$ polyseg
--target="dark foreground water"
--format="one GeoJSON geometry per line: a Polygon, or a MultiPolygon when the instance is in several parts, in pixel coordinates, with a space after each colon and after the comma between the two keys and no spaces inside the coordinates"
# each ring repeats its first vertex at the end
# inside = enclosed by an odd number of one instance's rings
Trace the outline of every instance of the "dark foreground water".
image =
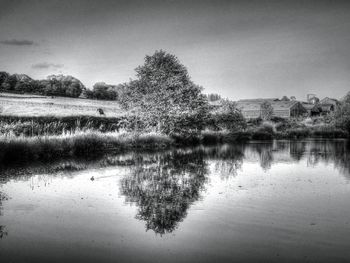
{"type": "Polygon", "coordinates": [[[244,145],[205,147],[173,150],[160,153],[134,153],[121,156],[111,156],[92,162],[68,161],[50,165],[2,170],[0,189],[0,262],[255,262],[350,262],[350,153],[346,141],[276,141],[272,143],[255,142],[244,145]]]}

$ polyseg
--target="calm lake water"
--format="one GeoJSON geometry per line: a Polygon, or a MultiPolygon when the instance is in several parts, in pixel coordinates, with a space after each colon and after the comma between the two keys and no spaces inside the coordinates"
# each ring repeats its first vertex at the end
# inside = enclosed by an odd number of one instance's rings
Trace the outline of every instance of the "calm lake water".
{"type": "Polygon", "coordinates": [[[66,161],[45,166],[41,165],[2,170],[0,178],[0,262],[234,262],[350,262],[350,150],[345,140],[332,141],[297,141],[252,142],[244,145],[227,145],[170,150],[156,153],[133,153],[107,157],[91,162],[77,161],[66,161]]]}

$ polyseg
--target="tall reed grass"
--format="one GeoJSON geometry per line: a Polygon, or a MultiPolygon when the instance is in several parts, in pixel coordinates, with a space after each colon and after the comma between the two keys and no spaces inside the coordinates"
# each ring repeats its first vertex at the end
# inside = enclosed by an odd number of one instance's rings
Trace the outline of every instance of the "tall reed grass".
{"type": "Polygon", "coordinates": [[[82,130],[96,130],[102,132],[114,132],[123,129],[129,128],[131,120],[124,116],[113,118],[86,116],[68,116],[64,117],[48,116],[33,117],[17,116],[8,116],[0,115],[0,134],[9,134],[17,136],[26,136],[49,135],[59,135],[68,132],[74,132],[82,130]]]}
{"type": "Polygon", "coordinates": [[[164,148],[168,147],[173,143],[172,139],[167,136],[154,133],[141,133],[143,134],[118,132],[103,133],[95,131],[86,131],[82,132],[70,133],[53,136],[38,136],[30,137],[6,135],[0,136],[0,163],[3,164],[17,162],[44,161],[56,160],[61,158],[74,157],[82,157],[87,158],[101,155],[108,151],[121,151],[138,148],[146,149],[159,148],[164,148]]]}

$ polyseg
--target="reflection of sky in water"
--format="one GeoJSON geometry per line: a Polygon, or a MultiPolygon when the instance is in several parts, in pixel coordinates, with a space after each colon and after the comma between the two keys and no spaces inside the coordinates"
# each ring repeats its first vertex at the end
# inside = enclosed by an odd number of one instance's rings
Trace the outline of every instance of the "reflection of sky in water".
{"type": "Polygon", "coordinates": [[[2,199],[0,223],[3,235],[0,248],[0,254],[15,261],[26,259],[66,261],[114,262],[118,259],[122,261],[160,261],[210,261],[252,260],[279,261],[287,258],[295,261],[311,259],[315,261],[344,260],[350,257],[347,246],[350,240],[349,220],[350,210],[348,203],[350,195],[348,180],[349,154],[343,141],[310,143],[306,142],[286,143],[265,143],[190,149],[145,154],[131,154],[120,157],[109,157],[84,166],[87,170],[57,172],[53,174],[42,173],[37,175],[5,178],[0,190],[9,200],[2,199]]]}

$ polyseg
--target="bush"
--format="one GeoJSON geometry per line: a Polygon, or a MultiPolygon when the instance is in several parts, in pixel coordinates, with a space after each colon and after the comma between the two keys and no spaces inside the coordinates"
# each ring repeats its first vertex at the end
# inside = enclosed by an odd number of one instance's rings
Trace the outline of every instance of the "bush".
{"type": "Polygon", "coordinates": [[[237,132],[230,134],[232,136],[226,136],[224,140],[225,141],[229,142],[238,141],[242,142],[243,141],[247,141],[251,139],[252,137],[252,133],[248,131],[241,131],[237,132]]]}
{"type": "Polygon", "coordinates": [[[193,137],[197,137],[200,133],[205,127],[206,121],[206,115],[201,112],[184,112],[179,114],[170,114],[162,116],[162,120],[161,133],[167,134],[173,136],[182,136],[186,139],[189,139],[193,137]]]}
{"type": "Polygon", "coordinates": [[[247,124],[241,112],[236,108],[236,104],[234,102],[227,100],[222,100],[220,106],[213,111],[209,113],[206,119],[206,127],[215,130],[213,131],[226,130],[230,132],[235,132],[240,131],[246,128],[247,124]]]}
{"type": "Polygon", "coordinates": [[[316,137],[329,138],[347,138],[349,134],[345,131],[341,129],[333,127],[334,126],[322,126],[315,129],[312,134],[316,137]]]}
{"type": "Polygon", "coordinates": [[[103,82],[99,82],[95,84],[94,83],[93,89],[92,91],[87,89],[84,91],[84,95],[85,97],[90,99],[107,100],[117,100],[118,98],[118,93],[117,91],[118,87],[113,85],[109,85],[103,82]]]}
{"type": "Polygon", "coordinates": [[[224,138],[227,134],[219,131],[207,131],[209,130],[202,132],[201,137],[201,142],[206,145],[221,143],[222,143],[224,138]]]}
{"type": "Polygon", "coordinates": [[[288,123],[289,120],[288,119],[276,116],[273,116],[271,119],[272,122],[281,124],[282,123],[288,123]]]}
{"type": "MultiPolygon", "coordinates": [[[[345,100],[337,109],[335,113],[335,123],[336,127],[344,130],[350,133],[350,100],[348,103],[348,100],[345,100]]],[[[348,95],[349,97],[350,99],[350,95],[348,95]]]]}
{"type": "Polygon", "coordinates": [[[249,119],[247,122],[248,126],[257,126],[261,125],[261,124],[263,120],[260,118],[256,118],[254,119],[249,119]]]}
{"type": "Polygon", "coordinates": [[[270,140],[274,138],[274,128],[271,124],[264,122],[261,126],[257,127],[255,127],[249,130],[251,134],[251,138],[255,140],[270,140]]]}
{"type": "Polygon", "coordinates": [[[260,130],[256,131],[252,133],[252,137],[250,137],[254,140],[272,140],[273,138],[273,134],[270,133],[265,131],[258,131],[260,130]]]}
{"type": "Polygon", "coordinates": [[[263,132],[269,133],[272,134],[274,133],[274,129],[273,125],[272,125],[269,123],[265,123],[267,122],[263,123],[259,128],[258,131],[263,132]]]}
{"type": "Polygon", "coordinates": [[[245,129],[247,125],[246,124],[245,120],[241,113],[237,111],[234,111],[230,112],[226,112],[212,113],[208,116],[207,121],[207,126],[210,127],[214,130],[227,130],[231,132],[234,132],[239,131],[245,129]]]}
{"type": "Polygon", "coordinates": [[[307,137],[311,135],[310,129],[306,128],[297,128],[293,129],[289,129],[285,131],[284,137],[292,139],[298,139],[307,137]]]}

